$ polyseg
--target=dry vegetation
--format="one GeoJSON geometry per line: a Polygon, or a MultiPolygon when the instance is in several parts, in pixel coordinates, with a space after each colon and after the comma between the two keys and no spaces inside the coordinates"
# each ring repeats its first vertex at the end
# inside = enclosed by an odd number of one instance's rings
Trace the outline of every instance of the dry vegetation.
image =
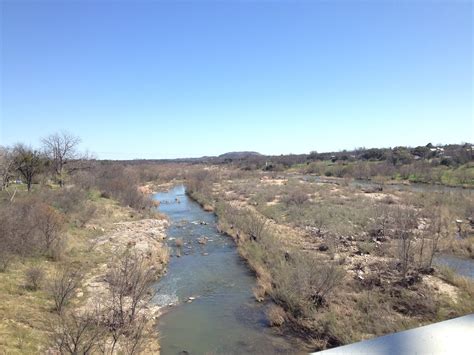
{"type": "Polygon", "coordinates": [[[466,257],[474,258],[474,236],[472,222],[474,201],[471,191],[417,193],[408,191],[384,190],[382,186],[356,187],[348,181],[335,179],[328,182],[308,181],[301,176],[282,174],[276,175],[211,168],[199,171],[197,167],[188,171],[187,178],[188,193],[203,205],[212,205],[219,218],[220,228],[235,239],[240,253],[257,275],[257,284],[253,290],[257,301],[272,300],[275,305],[268,310],[269,323],[297,334],[307,342],[309,349],[322,349],[474,312],[474,289],[472,281],[452,274],[433,263],[439,252],[450,252],[466,257]]]}
{"type": "Polygon", "coordinates": [[[156,352],[158,348],[153,319],[159,310],[149,305],[152,295],[151,285],[163,274],[168,258],[167,249],[162,243],[167,221],[153,211],[153,203],[147,195],[138,190],[144,176],[138,168],[117,163],[90,161],[78,156],[75,150],[78,138],[63,134],[49,136],[43,153],[21,145],[11,149],[1,148],[2,189],[0,193],[0,347],[0,353],[15,354],[57,352],[64,354],[95,353],[127,353],[156,352]],[[68,153],[60,157],[53,151],[66,142],[70,143],[68,153]],[[26,184],[11,183],[21,178],[26,184]]]}
{"type": "MultiPolygon", "coordinates": [[[[156,338],[151,329],[151,319],[158,313],[148,302],[152,296],[150,286],[162,273],[169,258],[161,243],[167,222],[152,212],[153,202],[143,193],[184,180],[190,195],[205,207],[218,215],[220,228],[234,238],[239,252],[257,276],[254,294],[257,301],[270,303],[267,313],[269,325],[297,335],[306,341],[309,350],[321,349],[474,312],[474,287],[471,281],[435,264],[435,255],[444,252],[474,259],[474,205],[472,190],[449,192],[415,192],[386,189],[383,183],[387,178],[406,178],[415,181],[426,172],[428,181],[449,181],[443,164],[443,174],[434,179],[435,170],[424,170],[424,161],[394,168],[384,162],[314,161],[281,172],[256,170],[262,162],[242,162],[241,170],[228,165],[128,163],[91,161],[78,156],[73,145],[66,155],[58,158],[53,152],[68,136],[54,135],[46,138],[44,152],[20,145],[10,149],[0,148],[0,244],[0,350],[6,353],[43,353],[49,349],[65,353],[135,353],[156,351],[156,338]],[[381,183],[358,187],[348,180],[332,176],[374,179],[381,183]],[[325,180],[308,178],[297,172],[326,174],[325,180]],[[11,183],[21,178],[25,184],[11,183]]],[[[472,166],[458,165],[454,184],[471,185],[472,166]]],[[[177,238],[175,247],[180,251],[183,241],[177,238]]],[[[266,166],[267,170],[284,170],[266,166]]]]}

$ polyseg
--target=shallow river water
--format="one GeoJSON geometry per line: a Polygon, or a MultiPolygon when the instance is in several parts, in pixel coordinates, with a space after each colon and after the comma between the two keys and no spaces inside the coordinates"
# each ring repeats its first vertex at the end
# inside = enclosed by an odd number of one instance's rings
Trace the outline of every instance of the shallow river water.
{"type": "Polygon", "coordinates": [[[256,302],[252,294],[252,288],[255,284],[255,279],[237,253],[235,245],[231,238],[217,231],[216,218],[212,213],[206,212],[196,203],[186,196],[184,186],[177,186],[167,192],[154,195],[160,202],[159,210],[167,215],[172,222],[168,232],[168,244],[173,255],[168,266],[168,272],[156,285],[157,295],[153,301],[169,309],[159,319],[158,326],[162,354],[236,354],[249,353],[254,354],[299,353],[293,341],[282,336],[278,336],[267,325],[265,317],[265,306],[256,302]],[[182,239],[184,244],[179,251],[175,244],[176,237],[182,239]],[[199,244],[198,238],[207,237],[207,244],[199,244]],[[189,303],[189,297],[196,298],[189,303]],[[169,303],[177,306],[169,307],[169,303]],[[181,257],[175,256],[179,252],[181,257]]]}
{"type": "Polygon", "coordinates": [[[452,269],[458,274],[462,276],[474,279],[474,260],[466,258],[463,258],[451,255],[441,255],[435,258],[435,263],[448,266],[452,269]]]}

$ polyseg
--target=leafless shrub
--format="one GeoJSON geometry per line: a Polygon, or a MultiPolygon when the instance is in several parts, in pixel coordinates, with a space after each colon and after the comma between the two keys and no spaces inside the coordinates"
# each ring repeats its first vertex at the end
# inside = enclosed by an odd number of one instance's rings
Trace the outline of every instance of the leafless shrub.
{"type": "Polygon", "coordinates": [[[13,254],[10,252],[6,250],[0,250],[0,272],[4,272],[7,270],[14,258],[13,254]]]}
{"type": "Polygon", "coordinates": [[[205,184],[209,182],[210,173],[209,170],[201,169],[197,170],[194,170],[189,172],[186,176],[186,182],[187,190],[190,192],[197,192],[202,190],[205,184]]]}
{"type": "Polygon", "coordinates": [[[0,234],[0,242],[4,251],[21,256],[30,256],[37,255],[43,252],[43,246],[39,234],[38,235],[34,215],[35,208],[37,200],[28,196],[27,198],[19,199],[7,205],[0,209],[0,227],[2,231],[0,234]]]}
{"type": "Polygon", "coordinates": [[[76,288],[80,286],[82,280],[82,276],[79,270],[70,267],[57,272],[49,281],[48,286],[48,290],[54,301],[54,308],[57,313],[61,314],[64,308],[69,302],[73,296],[76,288]]]}
{"type": "Polygon", "coordinates": [[[265,227],[267,223],[267,219],[265,217],[261,216],[256,213],[252,211],[248,210],[248,211],[244,212],[243,217],[245,221],[242,225],[242,227],[251,240],[257,241],[260,240],[265,230],[265,227]]]}
{"type": "Polygon", "coordinates": [[[109,284],[110,298],[107,307],[106,317],[104,321],[105,325],[112,337],[111,354],[122,337],[130,340],[130,336],[137,338],[132,348],[137,348],[144,335],[141,329],[146,321],[141,318],[145,316],[140,312],[146,304],[147,299],[151,297],[151,287],[156,279],[155,270],[148,265],[145,259],[141,256],[131,253],[127,253],[121,258],[107,275],[107,280],[109,284]]]}
{"type": "Polygon", "coordinates": [[[300,206],[309,200],[308,194],[296,186],[295,188],[291,189],[282,199],[282,200],[287,206],[294,205],[300,206]]]}
{"type": "MultiPolygon", "coordinates": [[[[427,264],[426,267],[431,268],[435,256],[438,251],[438,247],[439,243],[443,238],[446,239],[448,234],[448,223],[446,218],[441,213],[440,209],[436,209],[432,214],[431,219],[431,223],[428,230],[431,236],[429,239],[427,264]]],[[[420,259],[423,260],[423,248],[420,253],[420,259]]]]}
{"type": "Polygon", "coordinates": [[[392,196],[388,195],[384,197],[381,200],[381,202],[388,205],[392,205],[396,203],[396,202],[392,196]]]}
{"type": "Polygon", "coordinates": [[[38,267],[29,267],[25,272],[25,287],[30,290],[34,291],[40,288],[42,282],[44,278],[44,270],[38,267]]]}
{"type": "Polygon", "coordinates": [[[153,201],[146,195],[145,195],[138,190],[139,180],[138,173],[131,167],[126,167],[116,164],[114,165],[106,165],[96,169],[96,175],[95,180],[98,188],[102,193],[102,197],[113,198],[117,200],[122,204],[139,210],[144,210],[153,207],[153,201]]]}
{"type": "Polygon", "coordinates": [[[374,214],[373,221],[374,219],[373,227],[368,231],[371,237],[386,239],[388,233],[388,229],[391,219],[391,215],[390,208],[385,204],[380,205],[374,205],[373,208],[374,214]]]}
{"type": "Polygon", "coordinates": [[[73,175],[72,180],[73,184],[79,187],[84,190],[89,190],[95,187],[96,185],[96,179],[94,174],[90,171],[79,171],[73,175]]]}
{"type": "Polygon", "coordinates": [[[81,211],[87,198],[87,193],[83,190],[78,187],[73,186],[69,187],[62,189],[53,191],[49,190],[43,190],[41,196],[40,196],[43,201],[53,206],[62,212],[66,215],[70,216],[81,211]]]}
{"type": "Polygon", "coordinates": [[[90,354],[102,351],[101,347],[105,333],[104,329],[100,323],[100,315],[96,311],[77,314],[70,312],[65,312],[60,315],[57,325],[53,326],[53,337],[54,345],[61,354],[90,354]]]}
{"type": "Polygon", "coordinates": [[[65,236],[61,236],[63,237],[57,239],[52,243],[48,252],[50,257],[53,261],[60,261],[64,259],[67,246],[67,239],[65,236]]]}
{"type": "Polygon", "coordinates": [[[413,230],[416,226],[417,222],[416,212],[406,206],[398,206],[395,217],[395,236],[398,240],[398,256],[401,267],[402,278],[405,278],[409,269],[413,267],[414,259],[414,237],[413,230]]]}
{"type": "Polygon", "coordinates": [[[144,315],[138,315],[127,326],[123,331],[124,336],[121,341],[121,346],[124,352],[129,355],[142,353],[144,351],[150,340],[150,337],[147,325],[149,321],[144,315]]]}
{"type": "Polygon", "coordinates": [[[341,282],[344,276],[344,272],[341,267],[331,262],[322,262],[300,252],[286,267],[281,267],[273,273],[275,286],[272,292],[272,296],[277,302],[282,304],[296,318],[301,317],[310,316],[314,310],[323,305],[334,290],[341,282]]]}
{"type": "Polygon", "coordinates": [[[53,255],[53,249],[57,249],[61,242],[62,234],[65,228],[65,217],[52,207],[44,203],[37,203],[34,209],[33,215],[35,226],[39,233],[42,244],[45,251],[53,255]]]}
{"type": "Polygon", "coordinates": [[[28,256],[47,255],[58,261],[58,251],[64,243],[65,216],[50,205],[41,201],[39,197],[35,196],[28,196],[16,200],[0,209],[0,225],[2,232],[0,235],[0,241],[2,248],[10,253],[22,256],[28,256]]]}
{"type": "Polygon", "coordinates": [[[80,211],[74,215],[75,219],[75,222],[78,227],[84,227],[87,222],[88,222],[95,216],[97,209],[95,205],[88,203],[86,203],[80,211]]]}

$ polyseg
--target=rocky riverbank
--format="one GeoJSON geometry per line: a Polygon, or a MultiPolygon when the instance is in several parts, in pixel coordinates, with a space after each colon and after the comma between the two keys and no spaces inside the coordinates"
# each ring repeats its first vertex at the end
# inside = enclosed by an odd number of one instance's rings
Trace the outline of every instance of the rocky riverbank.
{"type": "MultiPolygon", "coordinates": [[[[105,255],[104,262],[97,265],[86,276],[82,288],[77,294],[78,298],[84,298],[83,310],[94,310],[99,305],[107,307],[106,303],[113,299],[111,295],[110,282],[107,277],[111,271],[120,261],[124,255],[133,255],[146,264],[146,272],[150,272],[156,281],[164,274],[169,258],[168,250],[164,242],[166,236],[165,232],[169,224],[166,219],[148,219],[114,223],[105,233],[94,240],[96,251],[105,255]]],[[[146,351],[152,353],[157,353],[159,349],[158,338],[154,332],[154,323],[160,312],[160,307],[150,303],[153,295],[149,293],[138,307],[140,316],[147,320],[146,331],[149,335],[147,340],[146,351]]],[[[125,303],[131,302],[130,297],[125,297],[125,303]]],[[[121,349],[121,343],[116,349],[121,349]]],[[[90,228],[97,228],[95,225],[90,228]]]]}

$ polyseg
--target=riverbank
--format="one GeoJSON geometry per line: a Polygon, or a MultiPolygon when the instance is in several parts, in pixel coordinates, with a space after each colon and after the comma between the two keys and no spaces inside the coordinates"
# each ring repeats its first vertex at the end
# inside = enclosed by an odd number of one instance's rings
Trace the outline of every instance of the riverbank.
{"type": "Polygon", "coordinates": [[[201,205],[211,205],[218,216],[220,229],[233,236],[242,255],[258,277],[258,285],[254,291],[256,299],[263,300],[268,297],[281,306],[285,312],[282,328],[299,334],[316,350],[340,345],[434,322],[474,311],[472,281],[451,277],[445,272],[432,267],[429,260],[431,252],[454,241],[454,226],[448,222],[441,233],[435,246],[428,227],[431,222],[437,220],[432,212],[433,203],[443,206],[443,220],[451,221],[464,214],[463,208],[469,206],[472,195],[454,195],[423,194],[407,191],[374,191],[345,184],[331,186],[314,182],[300,181],[286,177],[276,179],[251,176],[231,179],[221,178],[209,179],[208,183],[190,185],[203,187],[190,193],[201,205]],[[411,248],[405,263],[399,258],[400,244],[399,233],[403,230],[410,238],[411,248]],[[321,290],[321,280],[305,273],[308,268],[313,269],[324,265],[321,271],[330,281],[326,292],[321,290]],[[408,217],[406,210],[418,217],[403,226],[392,224],[402,217],[408,217]]]}
{"type": "MultiPolygon", "coordinates": [[[[95,251],[100,254],[105,261],[92,269],[86,276],[81,288],[77,293],[78,296],[86,295],[81,308],[85,311],[93,311],[97,306],[97,301],[110,299],[110,285],[107,279],[107,273],[120,261],[120,257],[125,254],[132,255],[146,262],[146,267],[152,271],[151,282],[157,282],[164,273],[169,259],[169,252],[164,242],[169,224],[166,219],[152,219],[148,218],[131,221],[126,221],[114,223],[111,230],[91,241],[95,246],[95,251]]],[[[160,348],[158,340],[158,335],[155,330],[156,320],[161,313],[162,307],[152,303],[153,294],[149,294],[136,306],[140,311],[140,316],[147,320],[143,332],[147,338],[145,344],[141,352],[145,352],[157,354],[160,348]]],[[[124,296],[124,303],[132,303],[131,296],[124,296]]],[[[125,351],[120,342],[117,346],[117,352],[125,351]]],[[[97,227],[89,224],[89,228],[97,227]]]]}
{"type": "MultiPolygon", "coordinates": [[[[74,222],[69,224],[63,233],[66,243],[60,259],[54,260],[40,255],[13,258],[9,266],[0,273],[0,352],[9,354],[24,353],[34,354],[56,349],[56,341],[60,330],[71,332],[62,326],[71,326],[70,318],[61,319],[56,312],[51,287],[53,280],[69,271],[76,271],[76,275],[81,275],[81,281],[73,290],[63,315],[75,315],[78,321],[83,315],[95,313],[99,306],[104,309],[110,306],[107,302],[111,300],[108,280],[111,271],[115,270],[123,255],[135,255],[153,270],[153,276],[155,280],[163,274],[168,261],[167,249],[163,242],[168,221],[161,216],[123,206],[112,199],[100,196],[99,192],[91,192],[81,209],[91,211],[86,223],[74,222]],[[29,286],[27,276],[30,270],[39,270],[38,286],[34,289],[29,286]]],[[[140,299],[140,318],[149,320],[145,329],[147,346],[154,353],[159,350],[158,337],[154,328],[154,319],[159,313],[159,308],[149,303],[151,294],[140,299]]],[[[67,215],[71,220],[73,215],[67,215]]],[[[120,344],[114,348],[119,349],[120,344]]]]}

